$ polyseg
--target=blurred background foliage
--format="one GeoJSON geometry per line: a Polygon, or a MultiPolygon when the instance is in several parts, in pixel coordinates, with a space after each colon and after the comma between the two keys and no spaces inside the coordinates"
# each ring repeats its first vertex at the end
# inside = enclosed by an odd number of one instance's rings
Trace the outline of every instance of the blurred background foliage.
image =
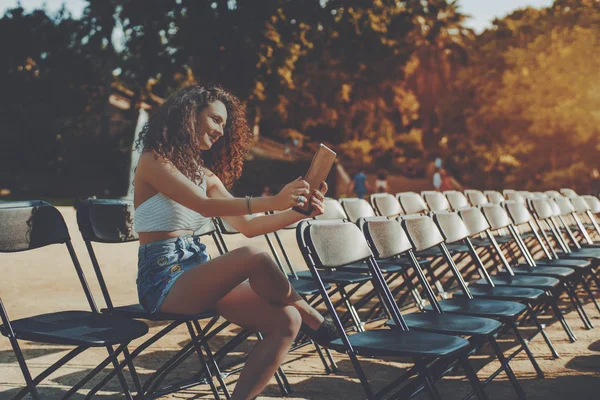
{"type": "Polygon", "coordinates": [[[0,21],[0,187],[19,192],[52,195],[122,194],[127,185],[129,154],[140,103],[163,97],[191,81],[219,83],[246,101],[254,130],[263,136],[304,146],[323,140],[340,151],[342,164],[374,171],[381,169],[410,177],[422,177],[433,158],[441,155],[449,169],[466,187],[542,189],[570,186],[583,191],[590,189],[590,170],[598,165],[600,124],[600,2],[593,0],[557,0],[547,9],[525,8],[493,22],[493,27],[477,34],[467,28],[456,0],[361,1],[341,0],[263,0],[256,2],[229,0],[90,0],[82,18],[74,20],[65,9],[53,15],[41,9],[26,14],[20,7],[7,11],[0,21]],[[128,89],[130,106],[115,116],[108,99],[115,86],[128,89]]]}

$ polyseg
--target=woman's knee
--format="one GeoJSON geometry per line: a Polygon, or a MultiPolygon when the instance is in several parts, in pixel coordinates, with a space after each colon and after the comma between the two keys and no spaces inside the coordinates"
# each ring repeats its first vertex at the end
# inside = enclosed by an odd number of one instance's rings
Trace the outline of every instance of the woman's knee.
{"type": "Polygon", "coordinates": [[[245,259],[249,260],[260,261],[265,261],[267,260],[272,261],[271,256],[261,248],[256,246],[245,246],[238,249],[239,252],[243,255],[245,259]]]}
{"type": "Polygon", "coordinates": [[[270,254],[259,247],[253,246],[246,246],[239,249],[243,254],[244,258],[249,261],[252,266],[258,268],[278,268],[274,262],[270,254]]]}
{"type": "Polygon", "coordinates": [[[302,322],[302,317],[298,310],[292,306],[285,306],[280,308],[278,312],[273,314],[273,319],[269,332],[264,332],[267,334],[276,333],[283,336],[296,337],[300,329],[302,322]]]}

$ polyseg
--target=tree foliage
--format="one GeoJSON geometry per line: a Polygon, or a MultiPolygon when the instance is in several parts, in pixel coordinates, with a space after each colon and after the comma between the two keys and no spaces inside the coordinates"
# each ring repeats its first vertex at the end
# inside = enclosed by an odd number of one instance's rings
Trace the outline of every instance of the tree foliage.
{"type": "Polygon", "coordinates": [[[76,21],[64,9],[53,16],[40,9],[27,14],[20,7],[9,11],[0,19],[0,81],[2,85],[0,124],[2,138],[0,186],[24,187],[25,176],[63,174],[76,180],[76,191],[119,192],[123,187],[128,152],[139,103],[153,96],[165,97],[178,88],[193,81],[220,83],[246,101],[255,130],[265,136],[307,144],[324,140],[338,149],[344,163],[374,168],[387,168],[410,175],[422,169],[432,155],[441,154],[460,181],[470,186],[543,188],[569,184],[585,189],[589,171],[598,156],[599,98],[598,94],[600,4],[592,0],[557,0],[547,9],[524,8],[494,22],[494,26],[478,35],[466,28],[458,0],[364,0],[265,0],[257,2],[234,0],[90,0],[82,18],[76,21]],[[115,83],[131,90],[131,109],[118,117],[123,121],[117,128],[108,98],[115,83]]]}
{"type": "Polygon", "coordinates": [[[600,12],[597,2],[557,1],[552,8],[542,10],[530,9],[520,10],[495,23],[495,29],[488,30],[474,39],[470,47],[470,64],[455,83],[453,93],[445,98],[439,112],[445,116],[440,128],[449,135],[448,153],[466,181],[478,186],[497,187],[520,187],[533,189],[572,186],[588,191],[589,171],[597,166],[599,129],[599,101],[597,84],[599,76],[600,57],[594,49],[598,47],[600,12]]]}

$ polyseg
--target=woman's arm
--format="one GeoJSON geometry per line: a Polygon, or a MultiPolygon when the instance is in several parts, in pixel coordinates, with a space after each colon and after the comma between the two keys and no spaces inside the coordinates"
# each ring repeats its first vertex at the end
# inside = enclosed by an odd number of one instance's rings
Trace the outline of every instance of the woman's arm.
{"type": "MultiPolygon", "coordinates": [[[[308,217],[290,209],[276,214],[249,216],[227,216],[222,218],[238,231],[248,237],[253,237],[276,231],[308,217]]],[[[207,171],[208,180],[207,195],[212,198],[233,198],[216,175],[207,171]]],[[[313,210],[311,216],[322,214],[324,211],[324,194],[320,191],[314,190],[310,199],[313,210]]],[[[327,189],[326,183],[322,188],[325,193],[327,189]]],[[[262,198],[252,198],[253,202],[262,198]]]]}
{"type": "MultiPolygon", "coordinates": [[[[136,180],[145,182],[164,195],[182,205],[207,217],[220,216],[241,216],[249,213],[247,199],[221,196],[213,197],[205,195],[201,189],[180,172],[169,162],[163,159],[157,158],[151,153],[145,153],[140,158],[136,175],[136,180]]],[[[284,210],[297,204],[296,199],[298,195],[307,196],[309,192],[305,181],[299,180],[289,183],[285,192],[281,192],[276,196],[251,199],[251,212],[256,213],[261,213],[272,210],[284,210]]],[[[209,170],[204,179],[210,180],[209,175],[215,176],[209,170]]],[[[207,181],[207,193],[209,183],[207,181]]]]}

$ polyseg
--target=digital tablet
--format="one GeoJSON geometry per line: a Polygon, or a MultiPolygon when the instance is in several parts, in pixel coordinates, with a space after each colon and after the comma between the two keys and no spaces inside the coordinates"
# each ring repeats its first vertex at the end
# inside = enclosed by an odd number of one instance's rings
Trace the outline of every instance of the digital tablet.
{"type": "MultiPolygon", "coordinates": [[[[304,178],[310,185],[309,190],[319,189],[321,182],[326,181],[336,157],[336,153],[323,144],[321,142],[312,160],[308,170],[304,178]]],[[[312,208],[310,205],[310,200],[301,207],[299,206],[294,207],[295,210],[303,214],[308,215],[312,212],[312,208]]]]}

